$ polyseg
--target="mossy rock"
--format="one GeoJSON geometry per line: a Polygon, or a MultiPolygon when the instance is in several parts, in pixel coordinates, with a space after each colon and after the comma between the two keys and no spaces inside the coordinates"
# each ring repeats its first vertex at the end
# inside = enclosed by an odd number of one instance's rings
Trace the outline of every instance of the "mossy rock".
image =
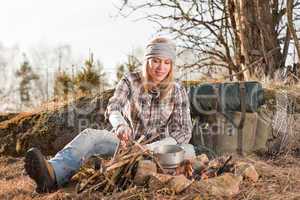
{"type": "Polygon", "coordinates": [[[53,155],[57,152],[75,137],[80,132],[86,128],[109,129],[110,127],[109,123],[105,121],[104,114],[109,98],[113,95],[113,90],[109,90],[97,95],[80,97],[72,102],[54,110],[45,110],[35,113],[22,113],[10,119],[0,123],[0,154],[5,155],[23,155],[30,147],[38,147],[46,155],[53,155]]]}

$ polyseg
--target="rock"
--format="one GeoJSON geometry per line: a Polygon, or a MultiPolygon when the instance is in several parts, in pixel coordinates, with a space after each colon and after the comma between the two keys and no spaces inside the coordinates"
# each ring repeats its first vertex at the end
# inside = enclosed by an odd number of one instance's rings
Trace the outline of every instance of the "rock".
{"type": "Polygon", "coordinates": [[[251,165],[245,169],[244,174],[245,177],[253,181],[254,182],[258,181],[259,177],[259,176],[254,166],[252,165],[251,165]]]}
{"type": "Polygon", "coordinates": [[[258,181],[259,177],[259,175],[256,170],[254,166],[251,164],[243,162],[238,162],[240,163],[237,163],[235,167],[236,167],[236,174],[239,175],[243,176],[246,179],[248,179],[254,182],[258,181]]]}
{"type": "Polygon", "coordinates": [[[225,197],[230,197],[237,194],[239,191],[239,187],[241,182],[243,178],[242,176],[236,176],[231,173],[225,173],[224,175],[199,181],[200,182],[195,183],[195,187],[197,188],[197,191],[202,191],[203,193],[207,193],[211,195],[225,197]]]}
{"type": "Polygon", "coordinates": [[[208,165],[209,161],[209,160],[206,154],[200,154],[202,155],[198,155],[193,161],[193,168],[195,172],[196,173],[198,174],[208,165]]]}
{"type": "Polygon", "coordinates": [[[163,188],[167,188],[172,189],[174,190],[176,194],[178,194],[182,192],[190,186],[193,181],[192,181],[188,179],[183,175],[174,176],[165,174],[161,174],[157,173],[158,174],[154,174],[150,175],[150,178],[148,184],[151,191],[155,191],[163,188]]]}
{"type": "Polygon", "coordinates": [[[199,155],[194,159],[202,163],[203,165],[207,165],[209,162],[209,160],[206,154],[203,154],[199,155]]]}
{"type": "Polygon", "coordinates": [[[211,185],[211,190],[213,195],[222,196],[231,196],[237,194],[239,191],[239,186],[242,180],[242,177],[240,176],[235,176],[229,173],[225,173],[224,175],[209,179],[208,180],[208,184],[211,185]]]}
{"type": "Polygon", "coordinates": [[[172,189],[174,189],[175,193],[178,194],[185,190],[187,188],[191,185],[192,181],[188,179],[183,175],[179,175],[174,177],[170,180],[169,181],[168,186],[172,189]]]}
{"type": "Polygon", "coordinates": [[[113,90],[108,90],[96,95],[79,97],[69,103],[56,108],[50,107],[46,107],[56,102],[48,102],[48,105],[45,105],[45,109],[38,110],[31,113],[22,112],[17,115],[4,121],[0,121],[0,154],[5,155],[22,156],[30,147],[36,147],[40,149],[44,155],[53,155],[60,150],[78,134],[86,128],[105,129],[110,129],[110,126],[107,120],[105,120],[104,114],[109,98],[113,95],[113,90]]]}
{"type": "Polygon", "coordinates": [[[136,174],[134,178],[134,183],[139,186],[145,185],[149,179],[151,175],[156,174],[157,172],[157,167],[155,163],[153,161],[149,160],[140,160],[138,164],[137,170],[136,174]]]}
{"type": "Polygon", "coordinates": [[[154,191],[162,188],[166,187],[167,183],[174,177],[172,175],[162,174],[156,173],[158,174],[154,174],[150,175],[149,181],[148,183],[150,190],[154,191]]]}

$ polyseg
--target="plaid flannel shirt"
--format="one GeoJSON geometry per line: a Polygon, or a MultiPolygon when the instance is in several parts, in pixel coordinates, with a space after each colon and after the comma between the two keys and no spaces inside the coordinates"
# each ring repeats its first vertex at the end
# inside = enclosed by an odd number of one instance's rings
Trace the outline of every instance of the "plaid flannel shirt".
{"type": "Polygon", "coordinates": [[[141,72],[132,72],[123,77],[118,84],[115,90],[114,95],[110,98],[106,112],[106,116],[107,118],[112,111],[117,111],[121,112],[123,116],[131,127],[133,131],[133,138],[137,140],[143,133],[148,139],[154,134],[160,133],[160,139],[170,136],[174,138],[179,144],[184,143],[188,143],[191,138],[192,125],[188,97],[185,88],[176,82],[172,90],[162,99],[159,98],[157,93],[149,93],[145,91],[142,83],[141,72]]]}

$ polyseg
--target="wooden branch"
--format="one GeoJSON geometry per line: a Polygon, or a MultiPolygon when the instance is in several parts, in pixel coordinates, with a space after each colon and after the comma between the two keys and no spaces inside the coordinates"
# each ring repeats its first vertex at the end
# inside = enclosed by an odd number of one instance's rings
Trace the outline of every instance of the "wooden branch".
{"type": "MultiPolygon", "coordinates": [[[[266,58],[262,57],[261,58],[257,60],[250,64],[242,70],[234,74],[230,75],[224,76],[224,78],[229,78],[231,76],[237,76],[242,74],[247,70],[248,70],[254,66],[261,62],[266,58]]],[[[278,48],[275,48],[266,53],[267,58],[268,57],[272,55],[274,55],[272,54],[280,48],[281,47],[276,47],[278,48]]]]}

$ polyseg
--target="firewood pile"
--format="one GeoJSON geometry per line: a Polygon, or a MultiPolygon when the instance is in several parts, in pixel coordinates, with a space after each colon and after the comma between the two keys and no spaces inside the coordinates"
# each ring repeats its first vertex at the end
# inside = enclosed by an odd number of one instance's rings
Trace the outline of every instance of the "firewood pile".
{"type": "Polygon", "coordinates": [[[136,142],[132,141],[126,148],[118,147],[116,153],[111,159],[107,159],[97,156],[90,158],[72,178],[71,180],[76,183],[76,193],[83,193],[100,192],[105,196],[123,193],[134,190],[135,191],[141,189],[144,195],[148,192],[167,195],[178,195],[186,193],[191,194],[191,190],[195,193],[200,193],[213,191],[213,195],[230,196],[237,193],[239,185],[244,177],[257,182],[258,175],[253,166],[246,163],[238,163],[233,160],[232,156],[224,156],[211,160],[204,154],[198,155],[195,159],[185,160],[176,168],[168,169],[163,168],[153,153],[143,146],[154,139],[142,142],[143,138],[136,142]]]}

